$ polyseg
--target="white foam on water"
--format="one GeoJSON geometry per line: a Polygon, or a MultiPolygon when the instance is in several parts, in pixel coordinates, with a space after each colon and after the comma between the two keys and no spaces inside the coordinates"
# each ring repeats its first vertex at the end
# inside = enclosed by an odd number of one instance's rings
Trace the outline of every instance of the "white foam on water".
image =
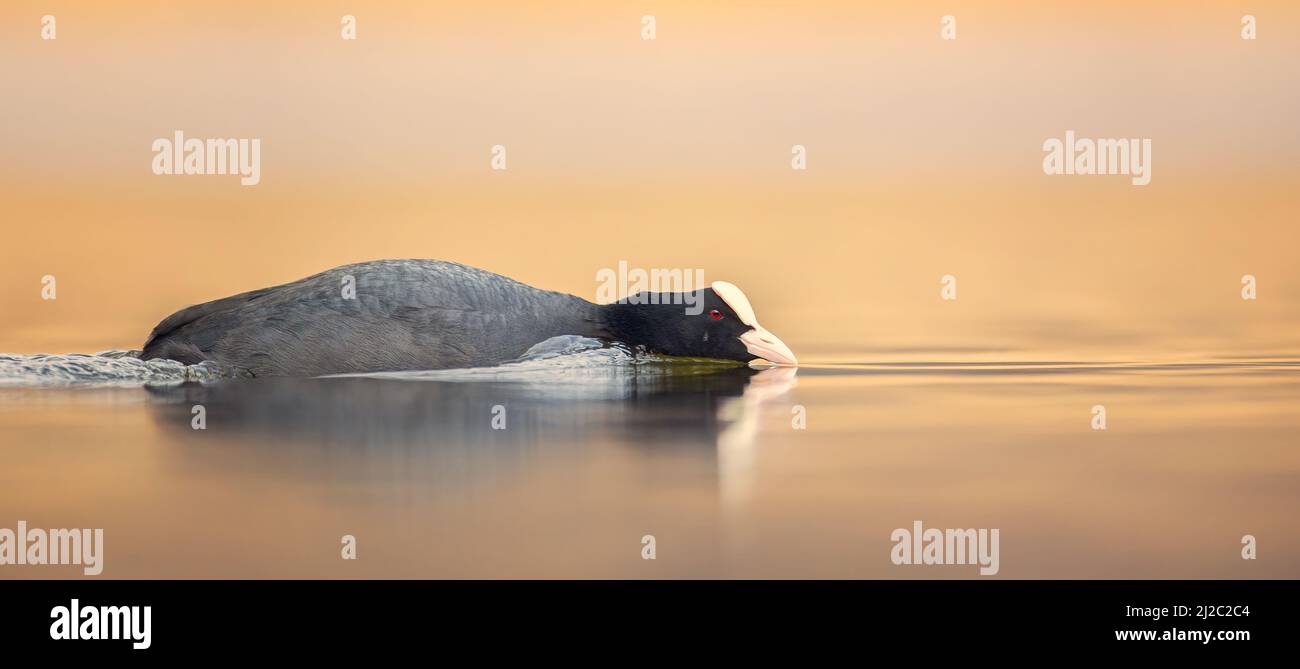
{"type": "Polygon", "coordinates": [[[95,354],[0,354],[0,387],[126,386],[163,385],[178,384],[190,381],[205,382],[235,376],[212,363],[189,365],[170,360],[140,360],[138,351],[110,350],[95,354]]]}

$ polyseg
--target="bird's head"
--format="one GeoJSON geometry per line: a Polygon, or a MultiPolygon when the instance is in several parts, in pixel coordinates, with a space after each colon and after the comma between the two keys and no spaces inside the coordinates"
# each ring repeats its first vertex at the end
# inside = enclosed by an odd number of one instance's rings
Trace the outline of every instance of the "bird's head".
{"type": "Polygon", "coordinates": [[[748,298],[736,285],[716,280],[709,287],[686,293],[638,293],[617,305],[608,305],[614,311],[609,319],[613,336],[627,343],[643,345],[653,351],[668,355],[733,360],[747,362],[759,359],[778,365],[797,365],[797,358],[786,344],[759,324],[748,298]]]}

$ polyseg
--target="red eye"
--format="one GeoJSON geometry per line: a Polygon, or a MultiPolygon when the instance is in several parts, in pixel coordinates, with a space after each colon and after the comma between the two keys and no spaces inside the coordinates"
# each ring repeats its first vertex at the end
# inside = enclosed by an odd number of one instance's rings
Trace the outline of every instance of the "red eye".
{"type": "Polygon", "coordinates": [[[723,314],[718,310],[714,309],[709,312],[709,316],[714,320],[720,320],[723,318],[723,314]]]}

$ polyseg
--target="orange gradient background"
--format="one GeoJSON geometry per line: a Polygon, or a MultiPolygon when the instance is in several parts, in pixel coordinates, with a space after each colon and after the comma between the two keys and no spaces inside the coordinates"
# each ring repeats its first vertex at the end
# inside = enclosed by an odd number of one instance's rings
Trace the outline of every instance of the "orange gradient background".
{"type": "Polygon", "coordinates": [[[744,287],[763,322],[806,360],[1077,355],[1086,359],[1294,356],[1300,315],[1297,213],[1300,202],[1300,6],[1292,2],[1088,2],[1069,9],[1028,2],[756,3],[641,2],[471,3],[231,2],[202,7],[181,3],[50,2],[6,2],[0,10],[0,143],[0,216],[5,230],[0,275],[0,351],[53,353],[139,347],[154,323],[181,306],[301,277],[339,264],[383,257],[440,257],[490,269],[530,284],[595,299],[595,272],[624,260],[639,267],[696,268],[744,287]],[[234,176],[154,176],[150,144],[178,130],[190,137],[261,138],[262,184],[243,188],[234,176]],[[1120,176],[1045,176],[1042,142],[1070,130],[1082,137],[1152,138],[1152,181],[1143,188],[1120,176]],[[1258,276],[1259,300],[1243,301],[1239,294],[1242,274],[1258,276]],[[490,148],[508,147],[509,170],[489,170],[490,148]],[[939,278],[957,276],[959,300],[941,301],[939,278]],[[339,39],[342,14],[357,16],[358,40],[339,39]],[[1258,17],[1258,40],[1240,39],[1240,16],[1258,17]],[[958,40],[940,40],[940,17],[956,15],[958,40]],[[57,16],[57,40],[39,38],[43,14],[57,16]],[[808,170],[789,168],[794,144],[807,146],[808,170]],[[640,39],[642,14],[657,17],[657,40],[640,39]],[[57,277],[58,300],[41,300],[41,277],[57,277]]]}

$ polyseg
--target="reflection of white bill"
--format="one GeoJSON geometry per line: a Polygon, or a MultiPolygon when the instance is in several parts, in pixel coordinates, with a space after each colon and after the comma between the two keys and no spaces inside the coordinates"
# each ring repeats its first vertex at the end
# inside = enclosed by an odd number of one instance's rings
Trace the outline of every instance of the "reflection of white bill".
{"type": "Polygon", "coordinates": [[[761,417],[767,412],[785,414],[775,402],[784,397],[796,384],[797,367],[775,367],[760,372],[751,378],[741,397],[726,401],[718,409],[718,420],[729,423],[718,436],[718,464],[719,490],[724,504],[733,505],[747,500],[752,481],[752,467],[756,452],[755,438],[759,430],[761,417]]]}

